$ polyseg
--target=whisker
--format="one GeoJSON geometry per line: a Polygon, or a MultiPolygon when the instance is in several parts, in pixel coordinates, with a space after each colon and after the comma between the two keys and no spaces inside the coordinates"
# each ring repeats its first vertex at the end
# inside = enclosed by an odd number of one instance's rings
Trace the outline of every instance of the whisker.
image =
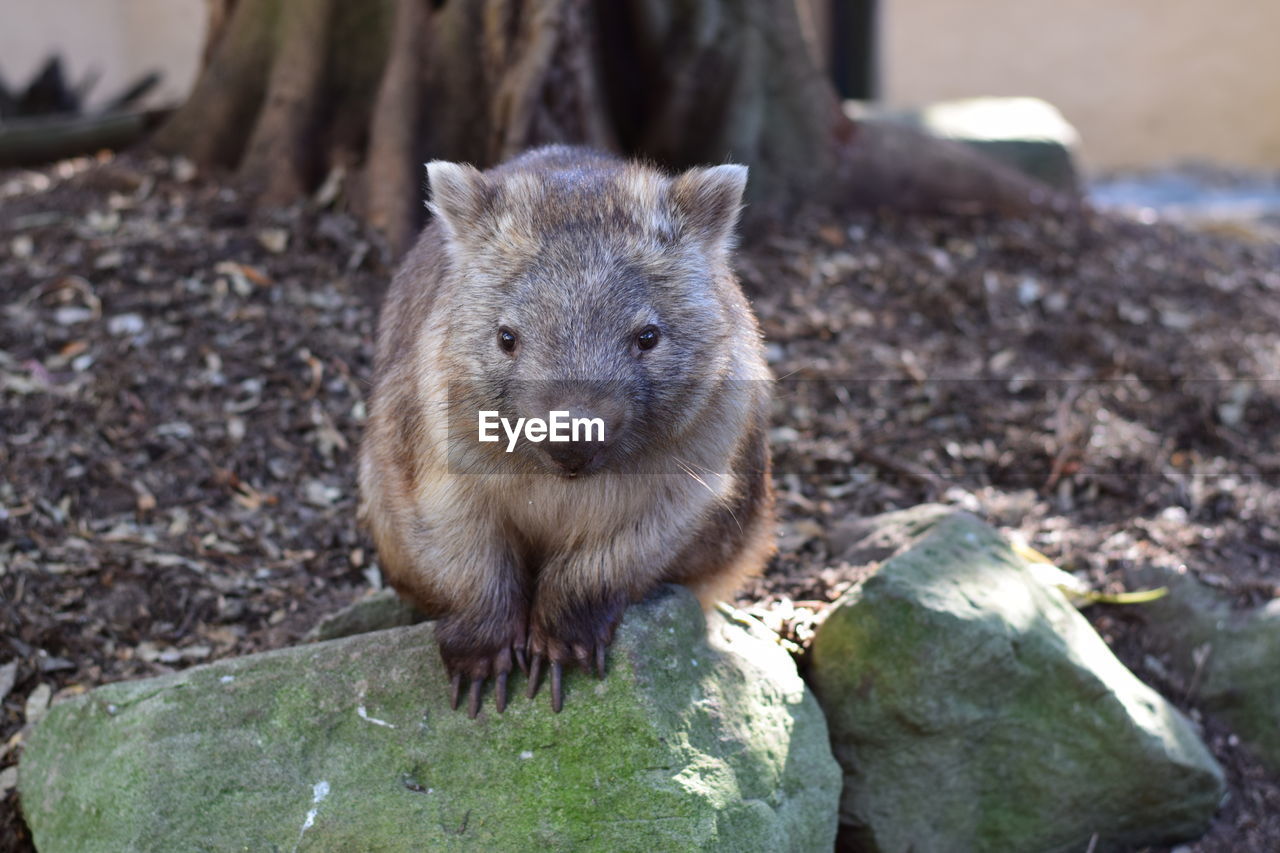
{"type": "MultiPolygon", "coordinates": [[[[690,466],[696,464],[683,459],[673,454],[672,457],[689,475],[693,479],[707,489],[709,493],[715,495],[714,490],[701,478],[697,476],[690,466]]],[[[742,525],[735,512],[731,507],[727,505],[723,508],[727,511],[737,527],[740,533],[744,532],[742,525]]],[[[704,468],[704,470],[709,472],[712,470],[704,468]]]]}

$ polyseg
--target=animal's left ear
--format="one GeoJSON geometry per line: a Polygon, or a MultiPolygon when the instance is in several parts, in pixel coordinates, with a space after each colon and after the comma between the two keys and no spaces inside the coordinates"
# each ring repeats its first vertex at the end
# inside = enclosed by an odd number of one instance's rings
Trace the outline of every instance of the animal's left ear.
{"type": "Polygon", "coordinates": [[[430,194],[429,209],[443,223],[446,236],[452,240],[465,239],[478,228],[484,215],[493,190],[482,173],[470,165],[437,160],[426,164],[430,194]]]}
{"type": "Polygon", "coordinates": [[[726,250],[732,245],[733,232],[738,219],[749,170],[744,165],[727,164],[713,167],[691,169],[678,176],[672,183],[670,197],[673,206],[680,220],[684,233],[705,242],[710,250],[726,250]]]}

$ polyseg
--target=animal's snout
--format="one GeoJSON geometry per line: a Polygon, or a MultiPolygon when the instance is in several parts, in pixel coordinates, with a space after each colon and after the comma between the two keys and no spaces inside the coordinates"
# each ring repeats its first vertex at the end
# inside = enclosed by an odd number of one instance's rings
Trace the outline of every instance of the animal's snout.
{"type": "Polygon", "coordinates": [[[549,458],[567,475],[572,476],[587,472],[598,464],[597,456],[603,455],[604,447],[597,443],[585,442],[569,442],[548,443],[543,449],[549,458]]]}
{"type": "Polygon", "coordinates": [[[625,422],[626,404],[604,389],[585,383],[556,383],[548,391],[543,401],[548,421],[548,435],[540,448],[563,474],[570,476],[589,473],[601,467],[625,422]]]}

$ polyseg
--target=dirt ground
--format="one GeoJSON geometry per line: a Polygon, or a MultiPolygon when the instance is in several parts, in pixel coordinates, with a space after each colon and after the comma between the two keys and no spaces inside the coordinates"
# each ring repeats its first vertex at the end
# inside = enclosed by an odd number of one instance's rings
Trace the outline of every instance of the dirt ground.
{"type": "MultiPolygon", "coordinates": [[[[38,716],[49,695],[294,643],[318,618],[367,592],[376,577],[374,554],[355,524],[354,454],[360,431],[378,298],[391,272],[381,245],[326,197],[284,212],[251,216],[235,193],[177,161],[123,157],[110,162],[74,161],[40,172],[0,172],[0,765],[15,763],[28,714],[38,716]]],[[[783,524],[780,556],[738,601],[803,647],[816,617],[855,577],[828,531],[840,520],[936,500],[970,507],[1104,590],[1116,591],[1124,567],[1142,562],[1183,566],[1250,607],[1280,594],[1280,246],[1084,214],[1033,221],[832,216],[812,211],[746,239],[739,270],[763,322],[779,387],[773,438],[783,524]]],[[[1200,724],[1231,782],[1231,796],[1207,837],[1181,851],[1280,850],[1280,779],[1265,774],[1231,733],[1201,714],[1145,651],[1141,614],[1133,608],[1093,607],[1086,613],[1122,659],[1200,724]]],[[[0,809],[0,848],[29,848],[10,790],[0,809]]]]}

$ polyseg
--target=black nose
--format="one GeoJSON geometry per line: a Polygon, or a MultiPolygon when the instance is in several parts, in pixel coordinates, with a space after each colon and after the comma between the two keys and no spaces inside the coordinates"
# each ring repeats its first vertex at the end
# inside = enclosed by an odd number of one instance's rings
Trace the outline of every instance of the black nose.
{"type": "Polygon", "coordinates": [[[545,442],[543,448],[546,453],[565,474],[576,475],[589,469],[598,456],[602,456],[605,448],[605,442],[589,441],[570,441],[566,442],[545,442]]]}
{"type": "Polygon", "coordinates": [[[625,403],[599,392],[591,393],[592,387],[581,383],[565,384],[552,388],[556,392],[543,398],[543,404],[553,427],[539,447],[562,473],[570,476],[588,473],[602,465],[610,448],[622,427],[625,415],[625,403]],[[557,433],[560,440],[552,440],[552,435],[557,433]]]}

